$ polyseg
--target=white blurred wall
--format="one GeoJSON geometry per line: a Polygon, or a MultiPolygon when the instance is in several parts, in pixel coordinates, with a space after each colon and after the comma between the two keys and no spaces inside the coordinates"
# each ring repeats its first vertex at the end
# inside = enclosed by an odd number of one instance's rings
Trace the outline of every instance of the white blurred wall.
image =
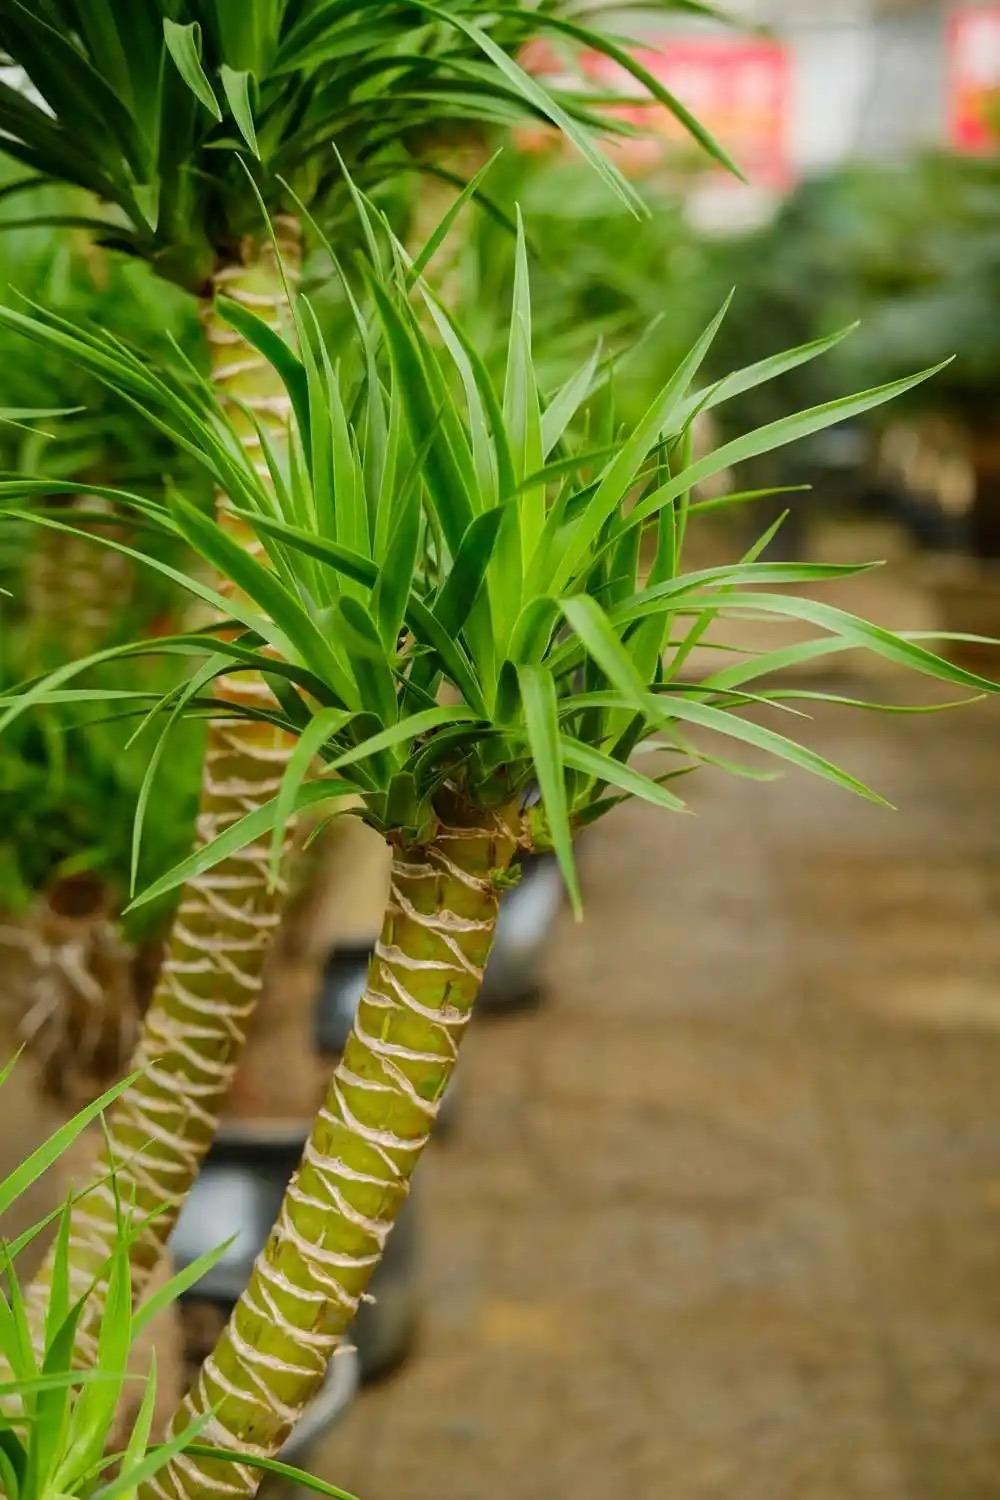
{"type": "Polygon", "coordinates": [[[947,110],[947,18],[952,7],[944,0],[791,0],[729,0],[729,12],[772,27],[792,49],[795,81],[790,143],[794,165],[802,173],[814,173],[851,154],[890,160],[918,147],[943,142],[947,110]]]}

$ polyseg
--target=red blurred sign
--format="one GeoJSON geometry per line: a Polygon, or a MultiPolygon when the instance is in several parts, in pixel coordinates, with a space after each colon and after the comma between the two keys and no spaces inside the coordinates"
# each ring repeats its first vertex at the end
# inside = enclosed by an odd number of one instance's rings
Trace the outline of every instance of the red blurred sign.
{"type": "MultiPolygon", "coordinates": [[[[793,175],[788,136],[792,105],[792,70],[789,52],[779,41],[708,36],[679,37],[672,34],[659,37],[632,51],[637,60],[699,120],[737,160],[752,183],[769,187],[787,188],[793,175]]],[[[602,53],[585,52],[578,64],[590,83],[636,98],[635,104],[623,104],[617,112],[643,132],[644,138],[628,140],[616,146],[623,168],[638,172],[658,165],[664,158],[664,144],[692,144],[691,135],[666,107],[650,100],[644,87],[602,53]]],[[[546,75],[558,70],[553,57],[535,49],[527,62],[532,70],[546,75]]],[[[705,160],[699,149],[699,164],[705,160]]]]}
{"type": "Polygon", "coordinates": [[[950,83],[949,92],[949,131],[951,144],[960,151],[975,153],[996,149],[1000,135],[1000,3],[963,5],[950,19],[949,36],[950,83]]]}

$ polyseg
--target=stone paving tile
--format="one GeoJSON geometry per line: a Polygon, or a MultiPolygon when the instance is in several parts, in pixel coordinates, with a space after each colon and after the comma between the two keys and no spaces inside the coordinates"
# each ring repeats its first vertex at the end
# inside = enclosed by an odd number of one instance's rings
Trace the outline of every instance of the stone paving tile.
{"type": "Polygon", "coordinates": [[[591,836],[583,857],[590,922],[560,922],[550,962],[551,998],[538,1014],[477,1027],[463,1062],[460,1127],[427,1166],[426,1315],[418,1354],[396,1377],[366,1394],[323,1452],[324,1470],[371,1500],[490,1500],[509,1493],[525,1500],[608,1500],[996,1500],[1000,1495],[1000,836],[996,774],[1000,713],[992,707],[956,720],[821,715],[814,741],[886,792],[903,810],[891,815],[796,777],[774,788],[707,780],[694,797],[698,819],[658,819],[631,807],[591,836]]]}

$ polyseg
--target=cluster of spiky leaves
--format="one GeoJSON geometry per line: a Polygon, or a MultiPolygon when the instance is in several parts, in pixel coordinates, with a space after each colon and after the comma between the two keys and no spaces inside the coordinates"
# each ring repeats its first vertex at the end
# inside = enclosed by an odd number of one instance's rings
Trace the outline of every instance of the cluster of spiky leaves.
{"type": "MultiPolygon", "coordinates": [[[[607,100],[569,85],[548,85],[526,73],[517,58],[524,44],[545,36],[567,49],[594,48],[618,61],[650,98],[670,109],[708,150],[731,166],[725,152],[616,37],[603,29],[593,10],[562,0],[494,6],[477,0],[135,0],[0,0],[0,57],[24,71],[36,94],[32,97],[9,81],[0,82],[0,147],[32,170],[26,185],[52,178],[74,183],[119,212],[76,217],[105,240],[153,261],[164,275],[196,290],[204,287],[219,258],[233,259],[240,237],[259,226],[231,148],[238,147],[256,160],[259,179],[272,212],[287,202],[283,182],[326,212],[342,181],[331,144],[363,187],[421,163],[422,138],[471,122],[506,125],[532,117],[562,129],[621,197],[639,212],[639,198],[594,144],[596,133],[628,131],[607,100]]],[[[628,11],[712,10],[689,0],[646,0],[628,11]]]]}
{"type": "MultiPolygon", "coordinates": [[[[71,1290],[69,1251],[71,1201],[9,1239],[0,1237],[0,1355],[10,1376],[0,1384],[0,1489],[8,1500],[134,1500],[140,1486],[182,1451],[248,1464],[337,1500],[353,1500],[345,1492],[287,1465],[197,1443],[210,1415],[195,1420],[165,1443],[152,1441],[157,1388],[155,1355],[145,1371],[136,1365],[136,1345],[153,1319],[198,1281],[226,1251],[228,1244],[207,1252],[150,1294],[140,1306],[133,1306],[128,1248],[137,1227],[127,1204],[120,1203],[116,1239],[106,1268],[107,1292],[100,1325],[96,1360],[85,1371],[74,1366],[74,1337],[91,1292],[76,1298],[71,1290]],[[54,1269],[40,1349],[33,1340],[18,1271],[18,1258],[54,1222],[56,1229],[54,1269]],[[143,1388],[132,1425],[119,1452],[109,1451],[109,1443],[119,1434],[123,1399],[134,1385],[143,1388]]],[[[37,1182],[135,1079],[132,1074],[65,1123],[0,1180],[0,1219],[37,1182]]],[[[16,1058],[0,1069],[0,1091],[8,1083],[16,1058]]]]}
{"type": "MultiPolygon", "coordinates": [[[[358,194],[373,257],[384,262],[355,298],[356,336],[351,347],[328,349],[304,298],[295,302],[296,350],[247,310],[222,302],[221,313],[267,356],[287,387],[293,411],[287,460],[261,436],[269,474],[262,480],[193,372],[163,377],[115,343],[52,318],[0,309],[0,320],[87,365],[202,461],[267,548],[265,567],[177,493],[164,511],[145,498],[113,492],[149,519],[175,531],[240,592],[227,600],[194,576],[177,580],[227,618],[226,630],[134,646],[197,655],[203,662],[187,683],[148,711],[168,719],[151,764],[158,762],[171,723],[182,713],[233,713],[210,696],[213,679],[236,668],[262,671],[278,700],[273,711],[254,709],[300,737],[278,796],[154,884],[141,899],[155,896],[272,828],[277,852],[283,826],[296,807],[360,795],[368,821],[395,841],[419,841],[434,832],[435,799],[446,782],[480,805],[523,801],[530,838],[554,846],[575,900],[572,833],[629,795],[679,812],[675,777],[708,763],[739,771],[723,752],[732,740],[872,798],[877,794],[795,738],[754,721],[746,710],[816,696],[774,680],[782,669],[858,646],[934,678],[984,692],[992,683],[931,653],[917,640],[891,633],[830,605],[769,587],[820,581],[863,569],[758,561],[770,532],[740,562],[690,572],[682,564],[688,526],[705,510],[754,498],[740,492],[707,501],[691,497],[704,480],[883,403],[932,371],[793,414],[694,459],[690,433],[696,415],[824,353],[842,334],[775,355],[699,389],[696,377],[726,310],[713,319],[636,424],[619,432],[596,353],[555,392],[540,393],[533,366],[527,256],[520,236],[505,378],[496,390],[472,346],[393,241],[387,258],[379,226],[358,194]],[[735,650],[719,630],[749,617],[789,623],[799,638],[758,655],[735,650]],[[646,775],[630,763],[649,742],[672,757],[665,776],[646,775]],[[684,672],[696,644],[720,651],[723,666],[698,678],[684,672]]],[[[79,663],[26,686],[0,723],[51,697],[86,698],[88,689],[64,688],[79,663]]],[[[14,502],[38,489],[29,479],[0,485],[15,514],[31,516],[14,502]]]]}

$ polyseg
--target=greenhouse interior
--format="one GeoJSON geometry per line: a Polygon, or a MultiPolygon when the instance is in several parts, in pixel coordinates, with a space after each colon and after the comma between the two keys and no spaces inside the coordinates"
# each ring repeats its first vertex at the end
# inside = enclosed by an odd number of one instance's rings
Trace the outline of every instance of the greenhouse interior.
{"type": "Polygon", "coordinates": [[[0,0],[0,1496],[28,1500],[676,1500],[1000,1500],[1000,805],[993,785],[1000,742],[1000,3],[956,0],[0,0]]]}

